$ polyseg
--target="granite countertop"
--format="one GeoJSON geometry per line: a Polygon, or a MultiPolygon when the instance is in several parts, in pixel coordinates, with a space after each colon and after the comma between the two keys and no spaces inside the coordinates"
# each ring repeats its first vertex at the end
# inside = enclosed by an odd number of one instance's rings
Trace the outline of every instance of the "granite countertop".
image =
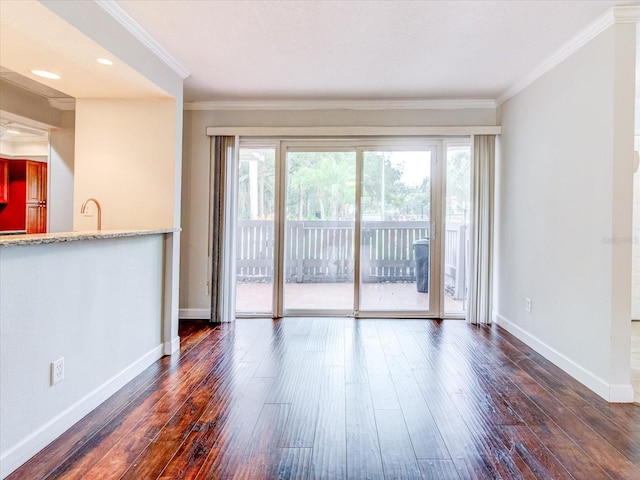
{"type": "Polygon", "coordinates": [[[179,232],[181,228],[166,228],[162,229],[138,230],[111,230],[93,231],[71,232],[36,234],[12,235],[0,236],[0,247],[19,246],[35,245],[56,243],[80,241],[119,238],[138,236],[161,234],[179,232]]]}

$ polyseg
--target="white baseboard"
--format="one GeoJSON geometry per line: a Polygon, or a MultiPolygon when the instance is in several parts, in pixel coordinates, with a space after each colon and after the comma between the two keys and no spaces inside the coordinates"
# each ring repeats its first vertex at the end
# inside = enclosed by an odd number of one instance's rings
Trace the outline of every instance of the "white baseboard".
{"type": "Polygon", "coordinates": [[[210,319],[210,309],[197,308],[193,309],[189,308],[179,309],[179,318],[185,320],[206,319],[210,319]]]}
{"type": "Polygon", "coordinates": [[[180,347],[180,338],[181,337],[177,336],[170,341],[166,342],[164,342],[164,348],[163,350],[165,355],[171,355],[179,351],[180,347]]]}
{"type": "Polygon", "coordinates": [[[99,386],[40,427],[34,432],[4,452],[0,456],[0,478],[4,478],[24,463],[106,400],[157,360],[163,356],[163,344],[156,347],[131,364],[123,370],[99,386]]]}
{"type": "Polygon", "coordinates": [[[607,401],[614,403],[633,403],[635,398],[635,392],[631,384],[626,385],[622,384],[611,384],[610,387],[609,400],[607,401]]]}
{"type": "Polygon", "coordinates": [[[615,385],[609,384],[599,377],[548,345],[520,327],[494,311],[493,314],[493,322],[500,326],[580,382],[600,396],[609,402],[618,403],[630,403],[634,402],[634,392],[631,385],[615,385]]]}

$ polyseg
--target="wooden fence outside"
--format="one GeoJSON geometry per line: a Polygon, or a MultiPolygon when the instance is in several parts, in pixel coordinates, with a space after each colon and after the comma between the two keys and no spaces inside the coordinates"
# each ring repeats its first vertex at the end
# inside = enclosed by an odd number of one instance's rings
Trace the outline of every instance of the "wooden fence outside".
{"type": "MultiPolygon", "coordinates": [[[[346,221],[292,221],[287,223],[285,234],[285,282],[320,283],[352,282],[354,273],[354,223],[346,221]]],[[[418,240],[429,238],[429,225],[419,221],[368,221],[362,223],[362,234],[363,240],[361,265],[363,282],[416,282],[416,264],[413,244],[418,240]]],[[[268,282],[273,278],[274,252],[274,222],[267,220],[238,221],[237,250],[237,282],[268,282]]],[[[448,225],[445,237],[445,290],[456,299],[464,295],[464,278],[466,243],[466,231],[464,225],[448,225]]]]}
{"type": "Polygon", "coordinates": [[[445,257],[444,266],[444,284],[445,292],[451,296],[454,300],[461,300],[466,298],[466,268],[468,245],[467,227],[463,224],[458,224],[448,223],[445,232],[445,246],[444,253],[445,257]]]}

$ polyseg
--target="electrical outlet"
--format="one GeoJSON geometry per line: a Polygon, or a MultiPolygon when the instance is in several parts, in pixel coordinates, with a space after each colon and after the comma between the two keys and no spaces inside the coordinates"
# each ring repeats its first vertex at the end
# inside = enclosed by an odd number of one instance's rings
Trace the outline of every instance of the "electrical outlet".
{"type": "Polygon", "coordinates": [[[527,313],[532,313],[532,299],[527,297],[525,303],[525,309],[527,313]]]}
{"type": "Polygon", "coordinates": [[[93,205],[89,204],[87,205],[85,205],[85,209],[83,215],[83,216],[88,217],[92,217],[93,215],[93,205]]]}
{"type": "Polygon", "coordinates": [[[64,357],[62,357],[51,363],[51,386],[59,382],[64,379],[64,357]]]}

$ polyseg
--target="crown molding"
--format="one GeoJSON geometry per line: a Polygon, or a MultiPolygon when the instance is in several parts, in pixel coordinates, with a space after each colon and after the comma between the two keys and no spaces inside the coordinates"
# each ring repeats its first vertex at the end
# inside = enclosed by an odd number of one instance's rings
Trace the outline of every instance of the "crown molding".
{"type": "MultiPolygon", "coordinates": [[[[33,134],[35,133],[24,132],[20,132],[24,135],[3,135],[3,140],[12,144],[27,144],[48,146],[49,139],[48,138],[48,132],[33,134]]],[[[47,153],[42,153],[45,155],[47,153]]]]}
{"type": "Polygon", "coordinates": [[[114,0],[95,0],[96,4],[98,5],[110,15],[128,31],[144,45],[148,48],[183,79],[187,78],[191,73],[137,22],[114,0]]]}
{"type": "Polygon", "coordinates": [[[620,6],[614,6],[612,9],[615,23],[636,23],[640,21],[640,5],[622,5],[620,6]]]}
{"type": "Polygon", "coordinates": [[[4,110],[0,110],[0,125],[5,127],[9,125],[18,125],[43,131],[47,131],[52,128],[59,128],[59,125],[53,124],[49,124],[18,115],[12,113],[4,110]]]}
{"type": "Polygon", "coordinates": [[[62,97],[58,98],[49,98],[48,101],[51,107],[58,109],[58,110],[69,111],[75,110],[75,102],[76,104],[75,98],[67,97],[62,97]]]}
{"type": "Polygon", "coordinates": [[[34,142],[47,141],[49,130],[45,128],[40,128],[31,124],[26,124],[6,119],[3,119],[3,123],[0,126],[0,136],[4,136],[6,141],[17,143],[24,142],[34,142]],[[14,130],[20,133],[18,135],[6,134],[8,130],[14,130]]]}
{"type": "Polygon", "coordinates": [[[308,101],[304,100],[262,101],[219,101],[185,102],[184,110],[338,110],[342,109],[351,110],[425,110],[440,109],[444,110],[451,109],[496,109],[496,102],[491,99],[475,100],[471,99],[449,100],[444,99],[440,100],[388,100],[384,101],[368,100],[318,100],[308,101]]]}
{"type": "Polygon", "coordinates": [[[570,56],[598,35],[616,23],[635,23],[640,21],[640,6],[617,6],[610,9],[589,25],[528,74],[514,84],[499,96],[495,101],[498,106],[502,104],[530,85],[570,56]]]}

